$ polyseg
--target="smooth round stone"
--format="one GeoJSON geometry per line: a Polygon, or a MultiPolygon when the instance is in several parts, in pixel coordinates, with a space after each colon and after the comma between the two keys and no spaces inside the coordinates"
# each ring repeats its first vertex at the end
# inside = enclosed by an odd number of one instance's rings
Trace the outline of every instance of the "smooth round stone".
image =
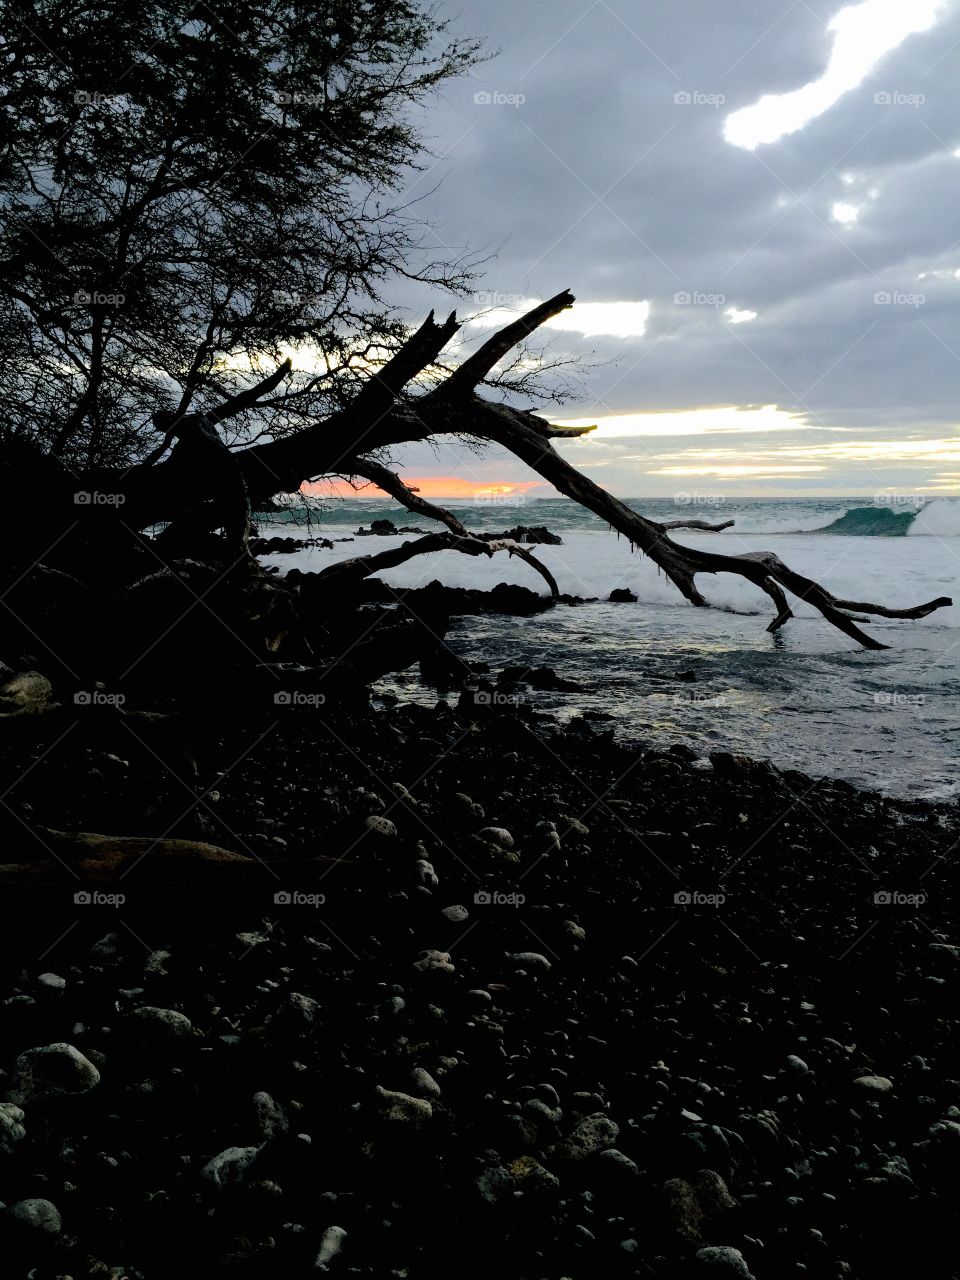
{"type": "Polygon", "coordinates": [[[150,1006],[141,1006],[133,1011],[133,1015],[150,1032],[166,1038],[182,1038],[187,1036],[193,1031],[192,1022],[183,1014],[174,1010],[150,1006]]]}
{"type": "Polygon", "coordinates": [[[41,973],[37,978],[37,985],[54,992],[65,990],[66,985],[66,980],[60,975],[50,972],[41,973]]]}
{"type": "Polygon", "coordinates": [[[431,1074],[421,1067],[415,1067],[411,1072],[411,1079],[412,1085],[418,1095],[429,1098],[439,1098],[441,1094],[440,1086],[431,1074]]]}
{"type": "Polygon", "coordinates": [[[466,921],[469,917],[469,911],[464,905],[455,904],[442,909],[441,914],[444,918],[452,923],[458,924],[466,921]]]}
{"type": "Polygon", "coordinates": [[[509,959],[516,965],[528,970],[544,972],[549,972],[552,966],[550,961],[542,954],[524,951],[510,954],[509,959]]]}
{"type": "Polygon", "coordinates": [[[888,1078],[877,1075],[869,1074],[857,1078],[853,1082],[853,1087],[863,1093],[876,1095],[888,1093],[893,1090],[893,1082],[888,1078]]]}
{"type": "Polygon", "coordinates": [[[316,1268],[326,1270],[330,1262],[339,1253],[348,1234],[344,1228],[334,1225],[326,1229],[322,1238],[320,1250],[315,1261],[316,1268]]]}

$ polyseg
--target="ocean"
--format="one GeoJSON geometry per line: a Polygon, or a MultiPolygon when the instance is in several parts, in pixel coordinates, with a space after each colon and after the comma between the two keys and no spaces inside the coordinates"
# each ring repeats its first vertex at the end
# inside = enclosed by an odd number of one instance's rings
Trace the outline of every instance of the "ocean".
{"type": "MultiPolygon", "coordinates": [[[[727,576],[697,578],[713,609],[691,607],[653,565],[594,516],[568,499],[511,499],[472,505],[454,500],[445,504],[476,532],[544,525],[563,539],[563,545],[535,548],[565,593],[599,600],[530,617],[481,616],[454,619],[447,643],[465,659],[487,661],[494,672],[506,665],[550,666],[583,686],[581,694],[529,694],[530,703],[562,720],[584,712],[603,712],[621,737],[660,746],[683,741],[705,754],[717,750],[740,752],[815,776],[833,776],[895,796],[948,800],[960,795],[960,675],[960,611],[955,605],[916,622],[876,619],[864,628],[892,648],[878,653],[862,650],[803,604],[777,636],[766,633],[772,603],[747,583],[727,576]],[[637,603],[610,604],[610,591],[626,587],[638,596],[637,603]],[[679,672],[693,672],[695,680],[677,681],[679,672]]],[[[627,499],[628,504],[652,518],[735,519],[734,527],[716,535],[677,530],[677,541],[732,553],[768,550],[839,596],[904,607],[942,596],[957,597],[960,574],[960,499],[935,499],[923,505],[873,504],[862,498],[736,499],[679,506],[666,499],[627,499]]],[[[256,517],[263,535],[349,537],[376,518],[430,530],[442,528],[386,499],[350,499],[256,517]]],[[[415,559],[382,575],[392,587],[415,587],[437,580],[447,585],[489,588],[502,581],[546,592],[545,582],[527,566],[504,553],[482,559],[447,551],[415,559]]],[[[347,556],[388,549],[413,535],[372,537],[263,558],[267,564],[313,572],[347,556]]],[[[380,682],[376,689],[411,700],[435,702],[436,691],[421,684],[416,667],[380,682]]]]}

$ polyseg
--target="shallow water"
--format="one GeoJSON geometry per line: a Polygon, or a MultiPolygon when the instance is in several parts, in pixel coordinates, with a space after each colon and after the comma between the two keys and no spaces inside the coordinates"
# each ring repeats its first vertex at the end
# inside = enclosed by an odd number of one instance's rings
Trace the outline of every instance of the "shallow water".
{"type": "MultiPolygon", "coordinates": [[[[601,597],[599,602],[528,618],[488,616],[455,619],[448,643],[466,659],[488,661],[494,670],[513,664],[548,665],[585,686],[582,694],[530,694],[532,704],[563,717],[590,710],[608,713],[621,734],[661,745],[683,740],[701,749],[740,751],[812,774],[836,776],[892,794],[945,799],[960,793],[957,747],[960,743],[960,612],[953,606],[918,622],[874,621],[864,628],[892,648],[882,652],[863,651],[805,605],[775,638],[765,631],[771,615],[769,600],[740,579],[700,577],[697,584],[716,608],[699,610],[685,603],[657,569],[592,516],[566,500],[540,500],[517,506],[457,508],[468,527],[491,530],[542,524],[562,535],[564,546],[536,548],[566,594],[601,597]],[[611,604],[605,599],[613,588],[627,586],[638,596],[638,604],[611,604]],[[694,671],[696,682],[677,682],[679,671],[694,671]]],[[[676,533],[686,543],[735,552],[769,549],[840,596],[902,606],[956,593],[960,566],[960,504],[938,499],[910,520],[907,535],[849,534],[861,516],[845,519],[843,532],[816,532],[864,506],[863,499],[740,502],[682,510],[661,499],[634,504],[655,518],[686,515],[738,521],[735,528],[719,534],[676,533]]],[[[450,551],[419,558],[382,576],[392,587],[422,586],[434,579],[453,586],[489,587],[506,580],[539,590],[545,585],[525,564],[502,553],[482,561],[450,551]]],[[[307,531],[285,521],[260,521],[264,534],[300,532],[342,538],[376,517],[430,529],[433,525],[385,500],[336,505],[307,531]]],[[[406,536],[344,542],[330,549],[265,557],[282,568],[319,569],[336,558],[390,548],[406,536]]],[[[415,668],[382,683],[381,687],[420,700],[434,700],[436,692],[422,687],[415,668]]]]}

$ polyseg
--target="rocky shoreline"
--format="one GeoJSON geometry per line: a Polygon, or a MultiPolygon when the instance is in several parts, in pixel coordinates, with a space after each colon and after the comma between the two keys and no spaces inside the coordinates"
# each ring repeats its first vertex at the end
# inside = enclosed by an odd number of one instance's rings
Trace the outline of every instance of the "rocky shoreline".
{"type": "MultiPolygon", "coordinates": [[[[44,1279],[109,1275],[151,1280],[179,1273],[428,1277],[495,1274],[532,1280],[610,1276],[866,1277],[907,1274],[923,1248],[925,1275],[954,1276],[960,1112],[957,1049],[956,812],[899,802],[722,754],[703,762],[688,751],[628,750],[581,719],[562,731],[524,708],[484,701],[453,706],[292,710],[278,727],[225,731],[200,762],[194,837],[242,855],[241,872],[199,866],[186,894],[149,852],[113,883],[78,890],[68,871],[28,895],[6,865],[9,912],[0,977],[3,1106],[0,1111],[0,1229],[6,1274],[44,1279]]],[[[175,783],[100,745],[40,753],[11,799],[34,829],[101,830],[159,836],[167,825],[175,783]],[[68,792],[61,782],[84,758],[91,785],[68,792]]]]}

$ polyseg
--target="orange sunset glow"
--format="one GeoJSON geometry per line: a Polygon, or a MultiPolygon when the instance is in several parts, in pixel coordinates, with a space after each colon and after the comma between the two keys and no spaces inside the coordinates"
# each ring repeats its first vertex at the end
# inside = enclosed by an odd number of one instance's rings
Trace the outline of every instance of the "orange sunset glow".
{"type": "MultiPolygon", "coordinates": [[[[496,497],[520,497],[530,489],[545,488],[542,481],[524,481],[493,483],[483,483],[476,479],[450,476],[411,476],[403,475],[404,482],[424,498],[453,498],[487,500],[496,497]]],[[[384,492],[372,483],[357,491],[344,482],[320,482],[302,486],[302,492],[314,497],[329,496],[348,498],[387,497],[384,492]]]]}

